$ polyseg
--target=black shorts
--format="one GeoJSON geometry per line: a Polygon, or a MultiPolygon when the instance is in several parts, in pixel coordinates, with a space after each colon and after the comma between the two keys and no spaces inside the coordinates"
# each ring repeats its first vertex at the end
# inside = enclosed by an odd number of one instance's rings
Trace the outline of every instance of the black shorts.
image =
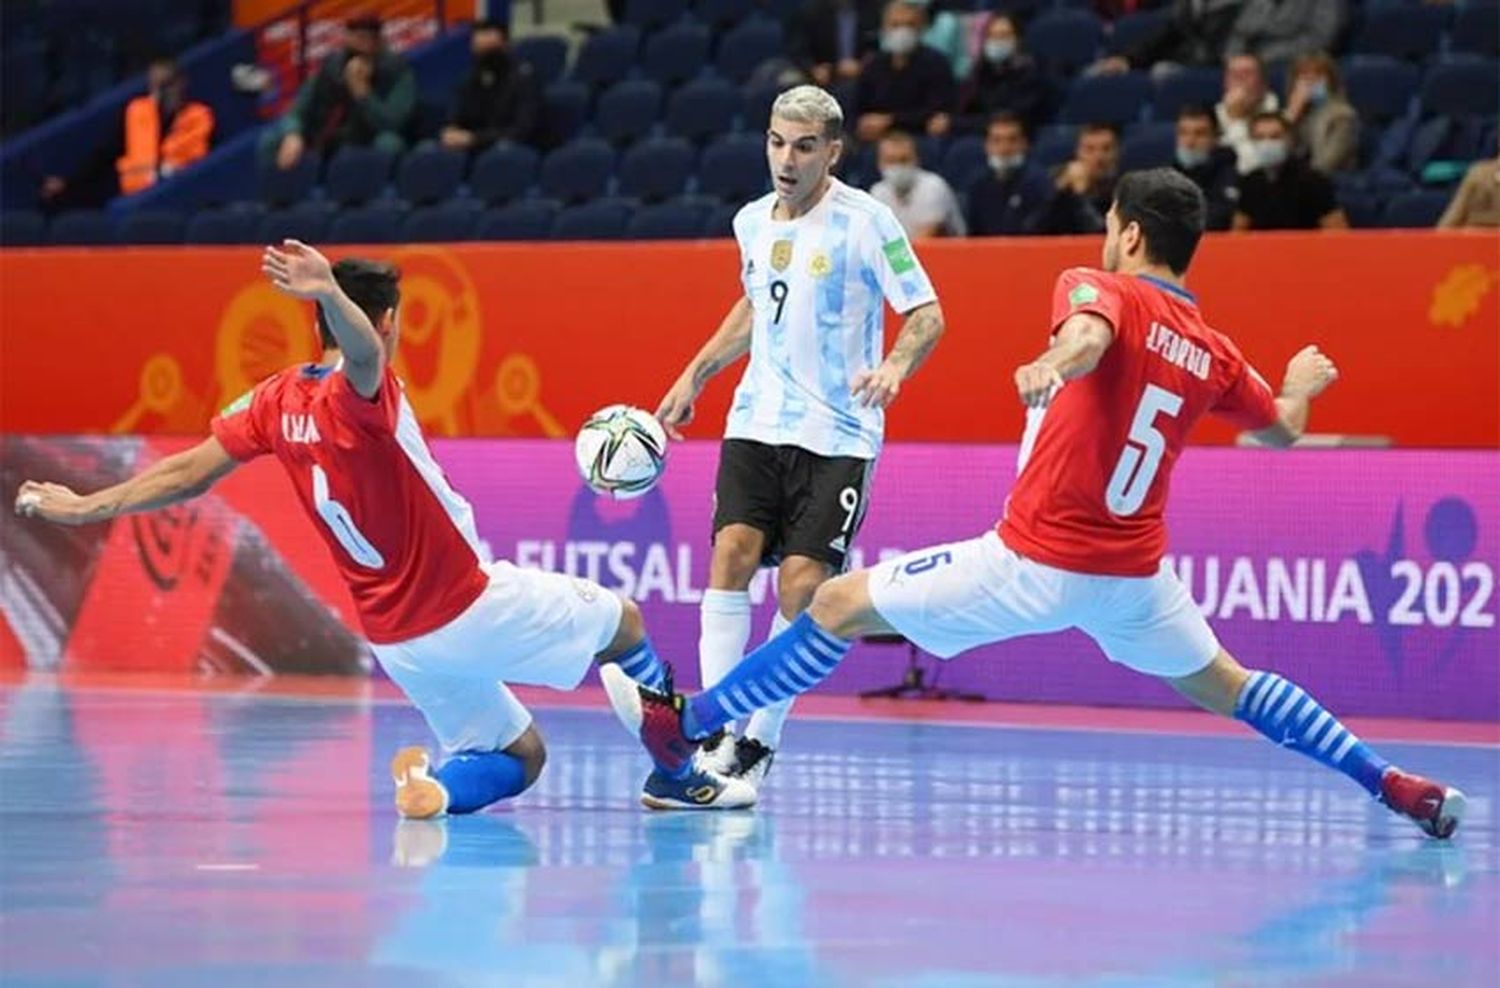
{"type": "Polygon", "coordinates": [[[714,533],[731,524],[744,524],[762,531],[766,537],[763,565],[778,565],[786,556],[797,555],[824,561],[836,572],[843,571],[848,550],[864,519],[874,461],[851,457],[826,457],[795,446],[775,446],[749,440],[727,439],[722,445],[715,492],[714,533]]]}

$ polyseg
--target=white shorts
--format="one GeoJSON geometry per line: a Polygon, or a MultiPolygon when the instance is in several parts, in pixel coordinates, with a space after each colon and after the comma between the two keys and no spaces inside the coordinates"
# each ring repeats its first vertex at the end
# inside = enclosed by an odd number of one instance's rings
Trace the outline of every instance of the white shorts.
{"type": "Polygon", "coordinates": [[[560,574],[521,568],[503,560],[484,566],[489,579],[485,592],[457,618],[433,632],[398,643],[371,645],[377,661],[423,715],[445,750],[493,750],[511,745],[531,724],[531,715],[505,684],[541,685],[563,690],[574,689],[586,675],[595,655],[606,649],[619,630],[624,605],[618,596],[594,583],[560,574]]]}
{"type": "Polygon", "coordinates": [[[1178,677],[1196,673],[1209,664],[1220,649],[1219,642],[1176,574],[1164,565],[1155,576],[1135,578],[1080,574],[1044,565],[1013,552],[992,531],[976,539],[932,547],[880,563],[869,572],[869,590],[875,609],[899,633],[924,650],[943,659],[978,646],[1021,636],[1078,628],[1093,638],[1110,660],[1155,676],[1178,677]]]}

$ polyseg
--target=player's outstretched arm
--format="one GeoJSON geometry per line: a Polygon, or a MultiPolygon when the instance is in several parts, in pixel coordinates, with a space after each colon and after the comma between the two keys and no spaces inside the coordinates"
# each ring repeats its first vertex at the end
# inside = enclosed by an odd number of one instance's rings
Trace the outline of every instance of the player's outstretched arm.
{"type": "Polygon", "coordinates": [[[202,495],[238,465],[216,438],[210,437],[191,449],[166,457],[130,479],[88,495],[81,495],[60,484],[27,480],[21,485],[14,506],[17,513],[26,517],[36,517],[62,525],[79,525],[108,520],[120,515],[151,511],[202,495]]]}
{"type": "Polygon", "coordinates": [[[945,331],[945,320],[939,303],[933,300],[910,311],[892,349],[878,368],[860,372],[851,383],[853,394],[864,406],[886,408],[898,396],[902,382],[911,376],[928,357],[945,331]]]}
{"type": "Polygon", "coordinates": [[[1020,400],[1028,407],[1042,407],[1050,401],[1055,389],[1068,380],[1085,375],[1093,370],[1113,342],[1113,329],[1107,320],[1093,313],[1081,312],[1069,316],[1058,329],[1048,350],[1032,362],[1017,369],[1014,376],[1020,400]]]}
{"type": "Polygon", "coordinates": [[[387,359],[384,345],[369,318],[339,287],[326,257],[308,245],[288,238],[279,246],[267,247],[263,255],[262,270],[278,289],[294,297],[314,300],[319,306],[339,347],[344,363],[343,371],[356,391],[364,397],[373,397],[379,390],[387,359]]]}
{"type": "Polygon", "coordinates": [[[1274,399],[1278,420],[1274,425],[1253,434],[1256,440],[1265,445],[1284,448],[1293,444],[1305,433],[1310,413],[1310,403],[1338,378],[1338,371],[1334,363],[1313,344],[1299,352],[1289,361],[1280,394],[1274,399]]]}
{"type": "Polygon", "coordinates": [[[742,296],[725,316],[718,328],[683,371],[659,404],[656,416],[671,437],[679,440],[683,438],[678,429],[692,421],[693,405],[703,388],[712,377],[750,350],[753,324],[753,309],[749,298],[742,296]]]}

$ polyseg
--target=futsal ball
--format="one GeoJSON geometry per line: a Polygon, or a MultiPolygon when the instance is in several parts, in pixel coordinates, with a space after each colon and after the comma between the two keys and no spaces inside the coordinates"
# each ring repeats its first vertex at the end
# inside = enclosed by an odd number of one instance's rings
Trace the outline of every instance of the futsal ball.
{"type": "Polygon", "coordinates": [[[604,408],[590,416],[578,433],[575,444],[576,461],[582,478],[595,492],[623,500],[639,497],[655,487],[664,469],[667,438],[664,431],[653,415],[639,408],[617,403],[604,408]]]}

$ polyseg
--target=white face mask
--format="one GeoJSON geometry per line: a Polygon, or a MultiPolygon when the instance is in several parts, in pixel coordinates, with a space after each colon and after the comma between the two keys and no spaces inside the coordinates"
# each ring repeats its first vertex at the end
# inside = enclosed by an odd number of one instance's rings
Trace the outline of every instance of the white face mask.
{"type": "Polygon", "coordinates": [[[881,177],[888,182],[900,193],[908,192],[914,185],[918,174],[917,166],[910,164],[896,164],[881,168],[881,177]]]}
{"type": "Polygon", "coordinates": [[[896,55],[908,55],[915,50],[919,42],[918,32],[914,28],[906,27],[899,27],[884,32],[881,41],[882,47],[886,52],[896,55]]]}
{"type": "Polygon", "coordinates": [[[1013,40],[1000,40],[989,40],[984,43],[983,50],[985,59],[992,64],[1000,64],[1009,60],[1015,53],[1016,45],[1013,40]]]}
{"type": "Polygon", "coordinates": [[[1289,153],[1288,146],[1284,141],[1276,139],[1253,141],[1255,157],[1260,167],[1267,168],[1275,168],[1281,166],[1287,161],[1289,153]]]}
{"type": "Polygon", "coordinates": [[[1203,166],[1210,160],[1211,154],[1210,150],[1192,148],[1179,144],[1176,148],[1176,160],[1183,169],[1193,169],[1203,166]]]}
{"type": "Polygon", "coordinates": [[[1004,176],[1020,168],[1024,163],[1024,155],[1018,154],[1009,156],[991,155],[987,157],[990,168],[999,175],[1004,176]]]}

